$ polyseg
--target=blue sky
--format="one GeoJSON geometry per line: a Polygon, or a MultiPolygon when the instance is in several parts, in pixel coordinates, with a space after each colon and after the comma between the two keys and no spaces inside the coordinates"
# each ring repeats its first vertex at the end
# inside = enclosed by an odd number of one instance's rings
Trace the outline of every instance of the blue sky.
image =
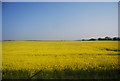
{"type": "Polygon", "coordinates": [[[111,37],[118,36],[118,3],[116,2],[70,2],[3,2],[2,6],[3,22],[3,40],[75,40],[87,38],[95,38],[109,36],[111,37]]]}
{"type": "Polygon", "coordinates": [[[2,39],[2,2],[0,2],[0,42],[2,39]]]}

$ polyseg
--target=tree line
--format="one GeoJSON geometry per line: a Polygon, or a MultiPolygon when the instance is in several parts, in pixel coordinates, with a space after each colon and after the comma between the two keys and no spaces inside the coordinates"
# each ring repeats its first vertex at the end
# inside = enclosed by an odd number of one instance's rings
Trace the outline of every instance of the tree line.
{"type": "MultiPolygon", "coordinates": [[[[102,40],[111,40],[116,41],[120,41],[120,37],[112,37],[114,38],[108,37],[103,37],[105,38],[101,38],[93,39],[95,38],[88,39],[89,41],[102,40]]],[[[82,41],[85,41],[85,39],[82,39],[82,41]]]]}

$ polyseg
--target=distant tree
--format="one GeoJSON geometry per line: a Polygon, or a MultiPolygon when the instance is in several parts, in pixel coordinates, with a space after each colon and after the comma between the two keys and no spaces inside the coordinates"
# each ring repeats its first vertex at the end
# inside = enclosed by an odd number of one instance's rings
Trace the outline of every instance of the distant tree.
{"type": "Polygon", "coordinates": [[[92,38],[88,40],[92,41],[95,41],[97,39],[92,38]]]}
{"type": "Polygon", "coordinates": [[[118,40],[118,38],[117,37],[113,37],[113,40],[118,40]]]}
{"type": "Polygon", "coordinates": [[[106,40],[103,38],[98,38],[98,40],[106,40]]]}
{"type": "Polygon", "coordinates": [[[98,40],[101,40],[101,38],[98,38],[98,40]]]}
{"type": "Polygon", "coordinates": [[[105,40],[112,40],[112,38],[110,37],[105,37],[105,40]]]}
{"type": "Polygon", "coordinates": [[[85,41],[85,39],[82,39],[82,41],[85,41]]]}
{"type": "Polygon", "coordinates": [[[120,37],[118,37],[119,42],[120,41],[120,37]]]}
{"type": "Polygon", "coordinates": [[[120,37],[113,37],[113,40],[120,40],[120,37]]]}

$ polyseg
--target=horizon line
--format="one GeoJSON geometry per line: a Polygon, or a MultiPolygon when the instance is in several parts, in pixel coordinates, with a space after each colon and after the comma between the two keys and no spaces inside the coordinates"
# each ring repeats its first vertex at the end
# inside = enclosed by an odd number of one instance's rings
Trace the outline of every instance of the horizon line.
{"type": "MultiPolygon", "coordinates": [[[[32,40],[39,41],[39,40],[43,41],[41,40],[71,40],[71,39],[5,39],[5,40],[3,38],[2,41],[8,41],[7,40],[10,41],[14,40],[12,41],[17,40],[29,40],[27,41],[32,40]]],[[[86,38],[74,39],[72,39],[72,40],[83,40],[96,39],[97,40],[99,38],[103,38],[107,37],[114,38],[115,37],[120,38],[120,36],[116,36],[110,37],[111,36],[106,36],[104,37],[99,37],[95,38],[97,37],[86,38]]]]}

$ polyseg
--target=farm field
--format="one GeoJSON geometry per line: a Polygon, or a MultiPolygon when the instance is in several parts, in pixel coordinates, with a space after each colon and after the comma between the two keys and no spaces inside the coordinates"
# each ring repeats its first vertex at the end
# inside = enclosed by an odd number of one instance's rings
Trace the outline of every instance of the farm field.
{"type": "Polygon", "coordinates": [[[117,79],[118,77],[118,71],[120,68],[120,64],[118,64],[119,49],[118,48],[118,41],[3,41],[2,44],[2,69],[3,73],[2,75],[3,79],[117,79]]]}

